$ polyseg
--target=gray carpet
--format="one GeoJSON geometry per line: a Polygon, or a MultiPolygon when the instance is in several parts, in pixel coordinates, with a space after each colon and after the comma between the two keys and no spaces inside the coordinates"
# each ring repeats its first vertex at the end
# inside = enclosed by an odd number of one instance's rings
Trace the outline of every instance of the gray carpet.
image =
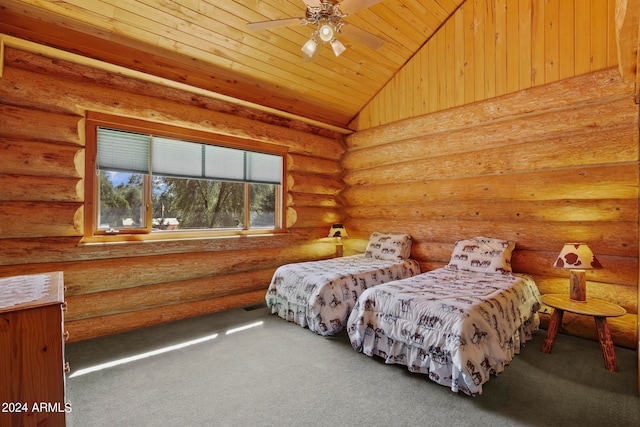
{"type": "Polygon", "coordinates": [[[67,384],[67,395],[73,411],[66,418],[69,427],[114,426],[417,426],[547,426],[551,425],[580,426],[640,425],[640,401],[637,388],[637,357],[635,351],[616,347],[619,373],[605,371],[599,343],[566,335],[558,335],[552,354],[540,353],[545,331],[541,330],[505,371],[485,384],[483,394],[475,398],[456,393],[400,366],[384,364],[381,359],[367,357],[351,348],[346,334],[325,338],[269,314],[264,307],[250,310],[238,309],[66,345],[66,357],[72,368],[67,384]],[[214,339],[99,371],[76,376],[82,369],[208,336],[218,334],[214,339]],[[260,325],[227,335],[228,329],[261,321],[260,325]]]}

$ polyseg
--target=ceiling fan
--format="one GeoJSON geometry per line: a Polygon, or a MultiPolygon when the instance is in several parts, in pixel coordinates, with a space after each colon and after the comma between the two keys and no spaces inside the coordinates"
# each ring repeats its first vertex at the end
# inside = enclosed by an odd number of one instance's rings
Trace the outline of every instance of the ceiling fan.
{"type": "Polygon", "coordinates": [[[346,49],[343,43],[334,37],[339,33],[350,39],[375,50],[385,45],[385,40],[357,27],[350,25],[342,20],[347,16],[381,2],[383,0],[344,0],[340,2],[336,0],[302,0],[306,5],[306,13],[304,17],[287,18],[248,23],[247,28],[251,30],[258,30],[299,25],[313,25],[317,27],[312,33],[310,39],[303,45],[301,49],[307,57],[313,59],[317,52],[318,42],[329,42],[336,57],[343,53],[346,49]]]}

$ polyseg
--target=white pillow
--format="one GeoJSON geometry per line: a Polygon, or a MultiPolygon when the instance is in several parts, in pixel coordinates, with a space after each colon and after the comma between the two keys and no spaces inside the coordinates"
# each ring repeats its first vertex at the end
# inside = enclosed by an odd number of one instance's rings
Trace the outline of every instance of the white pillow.
{"type": "Polygon", "coordinates": [[[371,258],[395,260],[396,259],[406,259],[410,257],[411,247],[412,242],[411,237],[407,234],[381,233],[375,232],[371,234],[368,245],[365,252],[365,257],[371,258]]]}
{"type": "Polygon", "coordinates": [[[457,241],[453,250],[448,267],[452,269],[490,273],[512,274],[511,261],[511,256],[517,242],[492,238],[478,237],[474,237],[476,238],[457,241]]]}

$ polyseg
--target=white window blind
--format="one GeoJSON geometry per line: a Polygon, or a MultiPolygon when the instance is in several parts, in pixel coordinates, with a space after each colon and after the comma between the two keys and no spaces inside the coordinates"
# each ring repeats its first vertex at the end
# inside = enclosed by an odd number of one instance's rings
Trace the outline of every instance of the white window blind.
{"type": "Polygon", "coordinates": [[[153,174],[160,175],[195,178],[203,178],[203,145],[201,144],[159,137],[153,137],[152,142],[152,168],[153,174]]]}
{"type": "Polygon", "coordinates": [[[217,146],[207,145],[205,148],[205,174],[207,178],[236,181],[245,181],[245,151],[243,150],[217,146]]]}
{"type": "Polygon", "coordinates": [[[247,152],[246,173],[245,179],[250,182],[277,184],[281,184],[282,170],[282,156],[255,152],[247,152]]]}
{"type": "Polygon", "coordinates": [[[186,141],[125,131],[98,128],[98,169],[104,169],[179,177],[244,182],[282,184],[282,156],[278,155],[186,141]]]}
{"type": "Polygon", "coordinates": [[[104,128],[98,128],[97,142],[98,140],[97,161],[98,169],[104,169],[127,172],[131,172],[149,174],[149,169],[150,135],[128,132],[126,132],[104,128]]]}

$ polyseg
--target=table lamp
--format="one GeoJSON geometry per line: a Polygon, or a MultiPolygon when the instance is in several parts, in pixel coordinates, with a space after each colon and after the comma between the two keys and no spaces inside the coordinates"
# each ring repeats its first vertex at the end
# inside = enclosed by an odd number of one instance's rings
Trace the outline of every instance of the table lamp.
{"type": "Polygon", "coordinates": [[[343,246],[341,241],[342,237],[349,237],[345,228],[342,223],[337,223],[332,225],[328,235],[328,237],[337,237],[336,252],[336,257],[340,257],[343,256],[343,246]]]}
{"type": "Polygon", "coordinates": [[[555,262],[554,266],[558,268],[570,269],[570,299],[574,301],[581,302],[586,301],[586,291],[585,270],[590,269],[599,269],[603,267],[586,243],[566,243],[562,249],[561,252],[555,262]]]}

